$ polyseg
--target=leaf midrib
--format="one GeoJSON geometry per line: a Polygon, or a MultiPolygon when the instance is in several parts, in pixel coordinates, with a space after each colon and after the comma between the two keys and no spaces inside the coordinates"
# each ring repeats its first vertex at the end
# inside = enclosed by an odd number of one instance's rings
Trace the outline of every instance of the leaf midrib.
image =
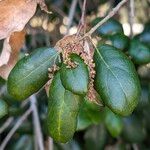
{"type": "Polygon", "coordinates": [[[122,84],[120,83],[118,78],[115,74],[111,69],[107,63],[102,56],[98,49],[96,47],[96,50],[100,57],[103,62],[108,70],[110,70],[110,71],[114,77],[115,77],[119,84],[125,96],[125,99],[127,103],[127,95],[123,88],[122,84]]]}
{"type": "Polygon", "coordinates": [[[57,127],[58,131],[58,136],[60,140],[61,137],[61,115],[63,111],[63,108],[65,104],[64,100],[65,98],[66,90],[65,90],[63,95],[63,99],[62,103],[60,107],[60,110],[58,114],[58,129],[57,127]]]}
{"type": "Polygon", "coordinates": [[[49,59],[49,58],[42,64],[37,67],[36,69],[31,71],[28,75],[23,78],[19,80],[17,81],[19,82],[14,82],[17,84],[29,77],[32,73],[36,71],[40,68],[46,63],[52,59],[57,55],[59,54],[57,52],[56,54],[49,59]]]}

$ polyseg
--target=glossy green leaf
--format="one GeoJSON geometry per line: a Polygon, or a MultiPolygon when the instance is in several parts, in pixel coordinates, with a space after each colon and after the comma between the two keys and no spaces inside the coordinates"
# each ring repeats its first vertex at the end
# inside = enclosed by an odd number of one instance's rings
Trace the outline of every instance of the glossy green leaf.
{"type": "Polygon", "coordinates": [[[4,100],[0,99],[0,118],[4,117],[7,113],[8,115],[8,106],[6,102],[4,100]]]}
{"type": "Polygon", "coordinates": [[[110,110],[107,108],[105,110],[105,115],[104,120],[106,127],[111,135],[114,137],[118,137],[121,133],[123,128],[123,124],[122,119],[121,117],[115,114],[110,110]]]}
{"type": "MultiPolygon", "coordinates": [[[[121,24],[116,20],[112,18],[110,19],[98,28],[97,31],[98,35],[105,37],[107,37],[113,34],[118,33],[123,33],[123,29],[121,24]]],[[[101,18],[97,18],[92,22],[93,26],[95,25],[103,19],[101,18]]]]}
{"type": "Polygon", "coordinates": [[[60,74],[62,83],[65,88],[66,89],[76,94],[83,95],[85,95],[86,94],[88,89],[89,75],[87,66],[84,62],[80,57],[81,56],[75,55],[77,54],[72,54],[70,57],[73,62],[77,63],[77,67],[75,68],[68,69],[65,64],[62,65],[60,74]]]}
{"type": "Polygon", "coordinates": [[[135,116],[131,116],[127,118],[124,118],[124,122],[123,135],[124,139],[129,142],[135,143],[138,142],[136,143],[143,141],[146,137],[146,131],[143,124],[141,120],[140,120],[135,116]]]}
{"type": "Polygon", "coordinates": [[[150,62],[150,48],[145,45],[138,40],[132,39],[134,40],[131,40],[130,44],[129,53],[133,59],[133,61],[137,64],[145,64],[150,62]]]}
{"type": "Polygon", "coordinates": [[[49,135],[56,141],[58,142],[65,143],[72,139],[73,136],[76,130],[77,124],[77,117],[81,104],[82,106],[83,98],[77,95],[76,95],[69,91],[64,88],[61,82],[60,77],[60,73],[58,72],[54,77],[54,78],[50,87],[49,96],[48,112],[47,121],[47,126],[49,135]]]}
{"type": "Polygon", "coordinates": [[[112,45],[118,49],[122,50],[126,50],[128,48],[129,42],[129,38],[122,33],[117,33],[109,37],[110,42],[111,40],[112,45]]]}
{"type": "Polygon", "coordinates": [[[12,70],[8,78],[8,82],[7,84],[8,88],[8,92],[15,98],[19,100],[23,100],[27,98],[31,95],[39,90],[48,80],[48,68],[52,66],[54,63],[58,54],[53,48],[40,48],[36,50],[28,56],[26,56],[19,61],[12,70]]]}
{"type": "Polygon", "coordinates": [[[101,122],[102,118],[100,109],[98,105],[94,103],[89,101],[90,100],[85,100],[84,103],[81,108],[79,112],[78,118],[77,129],[78,130],[82,130],[88,127],[93,124],[97,124],[101,122]]]}
{"type": "Polygon", "coordinates": [[[95,88],[100,95],[101,98],[105,105],[109,107],[114,113],[119,114],[123,116],[126,116],[132,113],[134,109],[137,105],[140,97],[140,85],[138,77],[134,66],[127,56],[126,56],[120,51],[119,51],[115,48],[109,45],[101,45],[95,50],[94,59],[96,65],[95,70],[96,68],[95,84],[95,88]]]}

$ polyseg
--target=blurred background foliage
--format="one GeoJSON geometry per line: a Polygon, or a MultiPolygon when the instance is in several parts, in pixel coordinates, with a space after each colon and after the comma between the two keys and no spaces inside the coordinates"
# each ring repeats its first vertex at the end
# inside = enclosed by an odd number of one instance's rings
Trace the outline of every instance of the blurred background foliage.
{"type": "MultiPolygon", "coordinates": [[[[150,37],[150,0],[135,0],[135,22],[133,25],[133,29],[135,37],[132,39],[138,41],[139,46],[146,53],[139,55],[141,51],[137,51],[137,45],[131,47],[131,42],[133,42],[129,36],[130,32],[129,19],[129,8],[128,4],[123,6],[114,18],[120,25],[123,29],[122,33],[117,33],[106,36],[105,31],[111,30],[115,32],[115,26],[105,24],[103,28],[102,27],[98,29],[94,40],[99,44],[106,42],[125,52],[134,62],[141,82],[142,92],[138,106],[131,116],[124,118],[116,115],[106,108],[97,106],[97,105],[87,101],[84,103],[78,117],[78,122],[77,131],[74,136],[74,139],[66,144],[53,143],[54,150],[98,150],[104,149],[109,150],[124,150],[128,149],[139,150],[137,149],[146,150],[150,149],[150,116],[149,118],[150,110],[150,37]]],[[[36,48],[46,46],[54,46],[57,41],[65,35],[67,28],[69,11],[72,0],[46,0],[47,7],[53,13],[49,15],[43,12],[38,8],[36,13],[34,16],[26,26],[27,33],[25,43],[20,53],[20,57],[24,57],[25,53],[29,53],[36,48]]],[[[0,77],[0,114],[0,128],[9,117],[13,118],[12,122],[6,130],[2,133],[0,133],[0,141],[2,141],[9,131],[14,125],[18,119],[25,111],[30,106],[27,104],[18,102],[9,95],[6,88],[6,82],[0,77]],[[21,106],[25,104],[25,107],[21,106]]],[[[33,130],[32,117],[30,116],[21,126],[13,136],[6,148],[9,150],[31,150],[35,148],[33,130]]],[[[86,16],[87,30],[93,26],[93,20],[99,17],[103,17],[114,7],[121,1],[119,0],[87,0],[87,7],[86,16]]],[[[45,124],[45,119],[47,111],[47,97],[44,89],[37,94],[38,108],[42,129],[44,135],[45,145],[48,145],[45,124]]],[[[79,0],[76,10],[72,25],[70,29],[70,34],[76,33],[81,14],[81,1],[79,0]]],[[[0,41],[0,49],[1,51],[3,41],[0,41]]]]}

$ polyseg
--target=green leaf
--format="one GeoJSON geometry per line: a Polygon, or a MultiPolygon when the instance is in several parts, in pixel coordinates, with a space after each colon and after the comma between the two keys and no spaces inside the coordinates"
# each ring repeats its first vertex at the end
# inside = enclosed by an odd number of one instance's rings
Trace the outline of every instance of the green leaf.
{"type": "Polygon", "coordinates": [[[115,114],[110,110],[107,108],[106,108],[104,112],[105,114],[104,120],[106,127],[111,135],[113,136],[111,137],[117,137],[121,134],[123,127],[123,123],[121,117],[115,114]]]}
{"type": "Polygon", "coordinates": [[[141,120],[144,120],[146,127],[147,130],[150,131],[150,116],[149,118],[150,114],[150,105],[149,105],[145,108],[144,108],[142,113],[139,113],[143,115],[142,116],[141,120]]]}
{"type": "Polygon", "coordinates": [[[141,120],[140,120],[135,116],[129,116],[131,117],[124,118],[124,122],[123,135],[124,139],[129,142],[136,143],[136,142],[138,143],[143,141],[146,137],[146,131],[143,124],[141,120]]]}
{"type": "Polygon", "coordinates": [[[148,31],[146,32],[150,31],[150,19],[149,21],[145,23],[144,28],[143,32],[144,30],[144,32],[148,31]]]}
{"type": "Polygon", "coordinates": [[[18,101],[11,96],[7,91],[7,88],[6,88],[2,95],[1,94],[1,98],[8,104],[8,112],[9,116],[20,116],[21,115],[27,110],[28,106],[26,106],[22,108],[21,105],[20,101],[18,101]]]}
{"type": "Polygon", "coordinates": [[[4,85],[5,85],[6,81],[1,77],[0,78],[0,87],[4,85]]]}
{"type": "Polygon", "coordinates": [[[117,33],[109,37],[110,42],[111,40],[112,45],[118,49],[122,50],[126,50],[128,47],[129,42],[129,38],[122,33],[117,33]]]}
{"type": "Polygon", "coordinates": [[[97,124],[101,122],[102,118],[100,109],[98,105],[94,103],[89,101],[90,100],[85,100],[85,101],[80,110],[79,113],[78,117],[77,130],[82,130],[88,127],[93,124],[97,124]]]}
{"type": "Polygon", "coordinates": [[[136,40],[137,39],[148,46],[149,46],[150,49],[150,31],[149,24],[147,24],[147,27],[145,27],[143,32],[135,36],[136,40]]]}
{"type": "Polygon", "coordinates": [[[149,48],[144,44],[142,43],[138,40],[132,39],[134,40],[131,40],[130,44],[129,53],[132,57],[135,63],[138,64],[145,64],[150,62],[150,48],[149,48]]]}
{"type": "Polygon", "coordinates": [[[149,92],[148,85],[146,84],[142,84],[141,96],[137,107],[136,109],[138,113],[142,113],[140,112],[142,111],[146,108],[150,109],[148,108],[150,105],[150,101],[149,92]]]}
{"type": "Polygon", "coordinates": [[[16,106],[17,105],[11,105],[13,106],[9,106],[9,111],[8,109],[9,115],[10,116],[20,116],[27,110],[28,106],[22,107],[24,108],[20,107],[16,106]]]}
{"type": "Polygon", "coordinates": [[[150,29],[147,33],[147,30],[146,32],[142,32],[142,33],[136,36],[139,40],[145,44],[147,44],[150,48],[150,29]]]}
{"type": "Polygon", "coordinates": [[[8,88],[8,92],[15,98],[19,100],[23,100],[27,98],[34,93],[44,86],[44,85],[48,80],[48,68],[52,66],[57,58],[58,52],[54,51],[56,50],[52,48],[38,48],[40,49],[36,49],[31,55],[23,57],[15,66],[11,72],[8,78],[8,82],[7,84],[8,88]]]}
{"type": "MultiPolygon", "coordinates": [[[[110,19],[102,25],[97,29],[97,32],[99,36],[107,37],[116,33],[123,33],[123,29],[121,24],[116,20],[112,18],[110,19]]],[[[93,27],[95,25],[103,19],[101,18],[96,18],[92,23],[93,27]]]]}
{"type": "Polygon", "coordinates": [[[68,142],[64,144],[65,143],[55,143],[54,146],[54,150],[83,150],[80,143],[78,141],[72,140],[68,142]]]}
{"type": "Polygon", "coordinates": [[[95,70],[96,68],[95,85],[95,89],[96,89],[105,105],[109,107],[114,113],[124,116],[126,116],[132,113],[135,107],[137,106],[138,100],[140,96],[140,90],[141,92],[139,80],[134,66],[130,60],[120,51],[113,47],[108,45],[101,45],[95,50],[94,59],[96,65],[95,70]]]}
{"type": "Polygon", "coordinates": [[[61,70],[60,74],[62,83],[65,88],[66,89],[76,94],[80,95],[84,95],[86,94],[88,89],[89,75],[87,66],[84,62],[80,57],[81,56],[75,55],[77,54],[72,54],[70,57],[73,62],[77,63],[78,66],[75,68],[68,69],[65,64],[63,64],[61,70]]]}
{"type": "Polygon", "coordinates": [[[0,119],[3,117],[8,114],[8,106],[6,102],[4,100],[0,99],[0,119]]]}
{"type": "Polygon", "coordinates": [[[90,149],[97,150],[104,150],[104,148],[107,142],[108,136],[107,132],[103,124],[98,125],[94,126],[93,126],[86,131],[84,136],[85,144],[85,149],[88,150],[92,150],[90,149]]]}
{"type": "Polygon", "coordinates": [[[49,135],[56,141],[58,142],[65,143],[72,139],[73,136],[76,130],[77,124],[77,117],[81,104],[82,106],[83,97],[76,95],[69,91],[64,88],[61,82],[60,77],[60,73],[58,72],[54,77],[54,78],[50,87],[49,96],[48,112],[47,121],[47,126],[49,135]]]}
{"type": "Polygon", "coordinates": [[[8,93],[7,86],[4,91],[1,96],[1,97],[9,106],[13,106],[20,107],[20,103],[21,105],[20,101],[18,101],[14,98],[8,93]]]}

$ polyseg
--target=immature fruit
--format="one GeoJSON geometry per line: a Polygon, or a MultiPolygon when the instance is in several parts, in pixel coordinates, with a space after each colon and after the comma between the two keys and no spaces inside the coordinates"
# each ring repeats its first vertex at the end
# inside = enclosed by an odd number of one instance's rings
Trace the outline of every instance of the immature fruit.
{"type": "Polygon", "coordinates": [[[0,99],[0,118],[4,117],[8,112],[8,106],[6,102],[4,100],[0,99]]]}
{"type": "Polygon", "coordinates": [[[130,44],[129,53],[132,57],[134,62],[137,64],[145,64],[150,62],[150,48],[148,47],[144,44],[139,41],[139,40],[134,39],[132,40],[131,40],[130,44]]]}
{"type": "Polygon", "coordinates": [[[109,39],[112,43],[112,45],[118,49],[122,50],[126,50],[128,47],[129,42],[129,38],[122,33],[117,33],[109,37],[109,39]]]}
{"type": "Polygon", "coordinates": [[[7,82],[8,91],[12,97],[13,96],[15,99],[19,100],[23,100],[27,98],[31,95],[39,90],[48,80],[48,68],[53,66],[54,62],[57,62],[57,58],[56,60],[58,53],[52,48],[40,48],[36,50],[31,54],[31,55],[23,57],[15,66],[12,70],[8,78],[8,84],[7,82]]]}
{"type": "Polygon", "coordinates": [[[105,105],[109,107],[114,113],[119,114],[123,116],[127,116],[127,115],[131,114],[135,107],[137,106],[138,100],[140,97],[140,90],[141,92],[139,80],[134,66],[130,60],[123,53],[112,46],[106,45],[105,44],[100,46],[95,50],[94,59],[96,67],[95,66],[96,71],[95,82],[95,89],[96,89],[105,105]]]}
{"type": "Polygon", "coordinates": [[[85,95],[87,93],[89,80],[89,74],[87,66],[84,62],[80,57],[81,56],[75,55],[77,54],[72,54],[70,57],[72,62],[76,63],[77,65],[77,67],[68,69],[67,67],[68,66],[64,64],[62,65],[60,75],[62,83],[65,89],[70,91],[76,94],[83,95],[85,95]]]}
{"type": "MultiPolygon", "coordinates": [[[[114,19],[112,18],[110,19],[98,28],[97,31],[98,35],[105,37],[107,37],[116,33],[123,33],[123,29],[121,24],[117,21],[114,19]]],[[[95,25],[103,19],[101,18],[97,18],[93,21],[92,25],[93,23],[93,27],[95,25]]]]}
{"type": "Polygon", "coordinates": [[[106,108],[104,113],[105,113],[104,121],[107,129],[108,129],[109,133],[114,137],[116,137],[120,135],[122,131],[123,127],[123,123],[121,117],[120,117],[115,114],[110,110],[107,108],[106,108]]]}
{"type": "Polygon", "coordinates": [[[129,142],[136,143],[142,142],[145,139],[146,135],[146,131],[142,122],[135,116],[131,116],[127,118],[124,118],[124,122],[123,135],[124,139],[129,142]]]}
{"type": "Polygon", "coordinates": [[[47,125],[48,133],[55,141],[65,143],[69,141],[73,136],[76,130],[77,122],[77,116],[81,105],[84,98],[77,95],[76,95],[69,91],[64,88],[61,82],[60,77],[60,73],[58,72],[54,77],[54,78],[51,84],[49,94],[48,115],[47,118],[47,125]]]}

